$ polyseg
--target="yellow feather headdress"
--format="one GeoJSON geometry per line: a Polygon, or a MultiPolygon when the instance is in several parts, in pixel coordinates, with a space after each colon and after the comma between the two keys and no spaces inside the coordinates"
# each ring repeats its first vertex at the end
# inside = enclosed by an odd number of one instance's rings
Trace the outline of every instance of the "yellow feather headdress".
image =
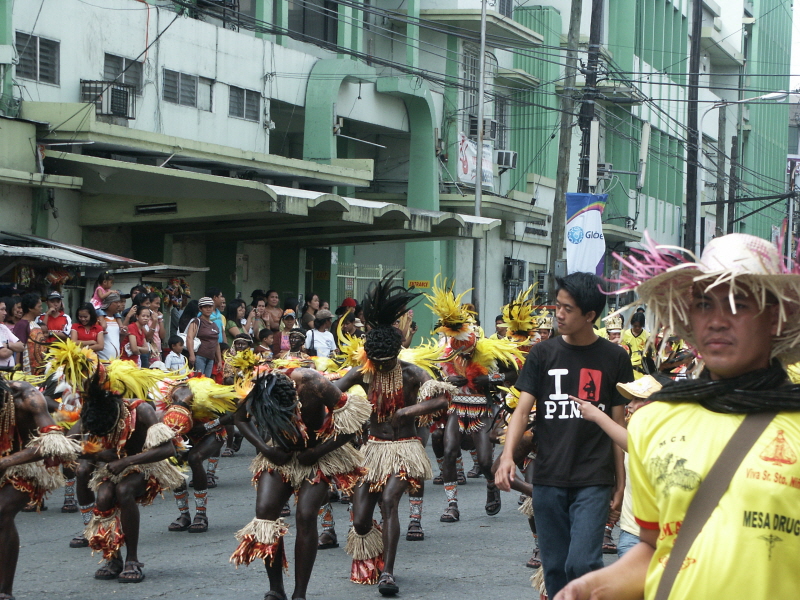
{"type": "Polygon", "coordinates": [[[89,378],[94,374],[98,360],[97,356],[92,350],[76,343],[68,337],[64,340],[57,340],[50,345],[46,354],[47,362],[44,375],[45,379],[55,376],[61,382],[68,384],[72,390],[81,390],[85,380],[89,378]]]}
{"type": "Polygon", "coordinates": [[[462,302],[463,297],[471,290],[466,290],[457,296],[453,293],[454,281],[449,286],[446,278],[441,279],[443,284],[439,285],[441,274],[436,274],[432,288],[432,294],[424,294],[430,304],[425,304],[434,314],[438,319],[434,327],[434,331],[459,340],[467,340],[473,332],[474,313],[468,310],[462,302]]]}
{"type": "Polygon", "coordinates": [[[166,377],[180,377],[178,373],[166,373],[157,369],[141,369],[134,362],[125,360],[115,359],[105,366],[105,378],[103,385],[106,389],[127,399],[139,398],[146,399],[151,392],[159,394],[158,383],[166,377]]]}
{"type": "Polygon", "coordinates": [[[446,354],[446,348],[437,344],[434,340],[429,340],[428,342],[424,342],[412,348],[405,348],[400,351],[399,358],[400,360],[414,365],[426,371],[433,379],[438,379],[440,375],[439,370],[439,364],[452,360],[456,353],[446,354]]]}
{"type": "Polygon", "coordinates": [[[225,362],[235,370],[236,376],[246,379],[251,378],[257,367],[265,361],[264,357],[254,352],[250,348],[232,355],[225,355],[225,362]]]}
{"type": "Polygon", "coordinates": [[[498,369],[501,364],[513,365],[518,369],[524,362],[525,358],[522,352],[518,349],[518,344],[506,338],[502,339],[494,339],[482,337],[477,342],[473,353],[472,354],[471,361],[487,369],[498,369]]]}
{"type": "Polygon", "coordinates": [[[341,368],[352,367],[360,367],[366,364],[368,361],[364,347],[364,339],[345,333],[342,328],[344,320],[344,316],[338,320],[336,331],[336,335],[339,343],[340,353],[334,358],[341,368]]]}
{"type": "Polygon", "coordinates": [[[233,385],[219,385],[213,379],[205,377],[192,377],[186,383],[193,393],[192,414],[194,418],[205,419],[213,419],[227,412],[235,411],[237,406],[237,392],[233,385]]]}
{"type": "Polygon", "coordinates": [[[537,284],[533,284],[526,290],[519,293],[516,298],[503,307],[502,314],[504,322],[508,328],[508,335],[523,334],[527,337],[529,333],[538,328],[538,321],[536,313],[535,298],[534,290],[537,284]]]}

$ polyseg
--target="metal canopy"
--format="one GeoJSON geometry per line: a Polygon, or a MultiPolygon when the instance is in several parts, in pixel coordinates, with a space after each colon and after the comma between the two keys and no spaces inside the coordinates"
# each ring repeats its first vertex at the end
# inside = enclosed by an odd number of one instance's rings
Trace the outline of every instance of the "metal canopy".
{"type": "Polygon", "coordinates": [[[204,234],[209,241],[240,240],[263,240],[297,246],[321,246],[368,243],[383,241],[408,241],[483,237],[484,233],[500,224],[499,220],[439,211],[429,211],[406,207],[399,204],[358,199],[320,191],[284,187],[226,177],[156,167],[69,153],[59,153],[48,157],[46,166],[83,178],[80,225],[85,226],[130,226],[144,233],[204,234]]]}
{"type": "Polygon", "coordinates": [[[60,249],[81,257],[93,259],[99,264],[95,266],[103,266],[106,264],[126,265],[130,266],[137,265],[146,265],[146,263],[129,258],[79,246],[56,241],[32,235],[0,231],[1,236],[42,244],[54,248],[60,249]]]}
{"type": "Polygon", "coordinates": [[[27,262],[23,259],[29,259],[53,264],[69,266],[94,267],[103,267],[107,264],[99,260],[92,259],[69,251],[57,248],[38,247],[9,246],[0,244],[0,257],[8,257],[16,259],[22,259],[22,263],[27,262]]]}

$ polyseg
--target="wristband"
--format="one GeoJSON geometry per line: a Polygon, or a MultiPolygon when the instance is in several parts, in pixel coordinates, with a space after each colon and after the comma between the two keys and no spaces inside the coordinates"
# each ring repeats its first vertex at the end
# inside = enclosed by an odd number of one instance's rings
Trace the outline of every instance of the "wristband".
{"type": "Polygon", "coordinates": [[[220,425],[220,419],[218,418],[214,420],[204,424],[204,428],[209,432],[219,427],[220,425]]]}
{"type": "Polygon", "coordinates": [[[505,381],[505,375],[502,373],[494,373],[490,375],[489,374],[489,379],[494,383],[501,383],[505,381]]]}

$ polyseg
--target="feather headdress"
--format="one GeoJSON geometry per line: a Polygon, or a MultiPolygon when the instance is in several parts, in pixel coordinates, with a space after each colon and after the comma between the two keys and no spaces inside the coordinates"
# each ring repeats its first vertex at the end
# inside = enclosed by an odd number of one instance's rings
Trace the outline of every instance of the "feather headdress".
{"type": "Polygon", "coordinates": [[[453,359],[454,354],[446,355],[446,348],[438,344],[432,340],[426,341],[412,348],[405,348],[400,351],[399,358],[400,360],[414,365],[424,370],[434,379],[438,379],[440,375],[439,366],[442,362],[446,362],[453,359]]]}
{"type": "Polygon", "coordinates": [[[529,333],[538,328],[538,319],[536,314],[535,297],[534,291],[536,284],[530,286],[527,290],[521,291],[514,300],[505,305],[502,310],[503,320],[508,329],[508,336],[511,337],[527,339],[529,333]]]}
{"type": "Polygon", "coordinates": [[[264,357],[252,351],[254,350],[248,348],[235,354],[225,356],[225,362],[235,370],[237,378],[242,378],[247,379],[251,378],[257,366],[265,361],[264,357]]]}
{"type": "Polygon", "coordinates": [[[50,345],[46,354],[47,364],[45,370],[45,378],[51,385],[55,384],[51,391],[56,394],[66,389],[65,384],[73,390],[79,390],[83,388],[84,382],[94,374],[98,361],[97,355],[90,349],[75,343],[70,337],[63,340],[57,340],[50,345]]]}
{"type": "Polygon", "coordinates": [[[185,383],[193,393],[192,412],[193,417],[200,419],[213,419],[227,412],[232,412],[236,410],[237,392],[232,385],[227,386],[218,384],[211,378],[203,377],[192,377],[185,383]]]}
{"type": "Polygon", "coordinates": [[[139,398],[146,400],[151,392],[159,393],[158,384],[161,380],[175,374],[166,373],[157,369],[140,369],[134,362],[116,359],[104,366],[104,375],[103,384],[106,389],[127,399],[139,398]]]}
{"type": "Polygon", "coordinates": [[[433,281],[432,294],[425,294],[426,299],[431,303],[424,305],[432,311],[437,318],[437,322],[434,326],[434,331],[455,339],[468,340],[473,333],[474,313],[468,310],[462,302],[463,297],[471,290],[467,290],[456,296],[453,291],[454,281],[449,286],[446,278],[441,279],[443,284],[439,285],[441,274],[437,274],[433,281]]]}
{"type": "Polygon", "coordinates": [[[525,359],[523,354],[519,349],[518,344],[506,338],[496,339],[482,337],[478,339],[471,357],[471,362],[480,366],[488,370],[498,370],[501,365],[512,365],[518,369],[524,363],[525,359]]]}
{"type": "Polygon", "coordinates": [[[409,304],[422,295],[407,289],[401,285],[396,285],[392,283],[399,271],[387,273],[379,282],[373,282],[364,297],[362,303],[366,324],[373,329],[381,327],[391,327],[404,314],[413,307],[409,304]]]}
{"type": "Polygon", "coordinates": [[[340,351],[336,359],[341,368],[352,367],[359,367],[366,363],[367,359],[364,347],[364,339],[345,333],[342,328],[344,318],[340,318],[337,323],[336,334],[340,351]]]}

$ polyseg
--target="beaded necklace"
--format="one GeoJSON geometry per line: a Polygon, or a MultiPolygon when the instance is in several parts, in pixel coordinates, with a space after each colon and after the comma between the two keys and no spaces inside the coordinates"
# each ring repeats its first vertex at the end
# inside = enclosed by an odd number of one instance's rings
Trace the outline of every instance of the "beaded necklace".
{"type": "Polygon", "coordinates": [[[394,368],[387,372],[376,370],[370,373],[365,373],[364,379],[369,385],[368,397],[377,414],[378,422],[386,422],[398,410],[404,406],[403,382],[402,368],[399,359],[394,368]]]}

